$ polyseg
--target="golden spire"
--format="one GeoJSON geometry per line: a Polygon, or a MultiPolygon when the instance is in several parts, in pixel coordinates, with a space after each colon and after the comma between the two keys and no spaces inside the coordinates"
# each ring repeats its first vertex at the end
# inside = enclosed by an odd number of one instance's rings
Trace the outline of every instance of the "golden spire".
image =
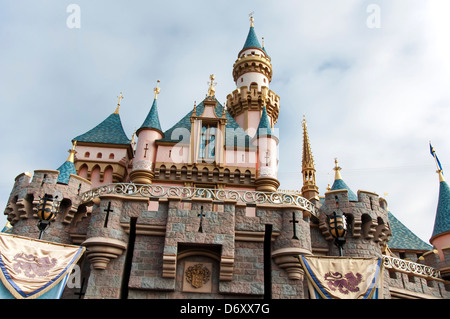
{"type": "Polygon", "coordinates": [[[160,93],[160,89],[159,86],[160,80],[157,80],[157,85],[154,89],[154,93],[155,95],[154,99],[156,100],[157,99],[157,95],[160,93]]]}
{"type": "Polygon", "coordinates": [[[218,84],[215,82],[214,81],[215,77],[214,74],[211,74],[210,77],[210,87],[208,91],[208,97],[214,97],[215,95],[215,90],[214,86],[218,84]]]}
{"type": "Polygon", "coordinates": [[[253,17],[254,11],[252,11],[249,15],[250,17],[251,27],[254,27],[253,22],[254,22],[254,18],[253,17]]]}
{"type": "Polygon", "coordinates": [[[303,196],[309,200],[318,197],[318,188],[316,185],[314,160],[312,154],[311,147],[307,130],[307,126],[305,114],[302,121],[303,133],[303,145],[302,168],[303,183],[302,192],[303,196]]]}
{"type": "Polygon", "coordinates": [[[77,142],[75,139],[73,142],[73,146],[71,150],[67,151],[69,152],[69,155],[66,161],[68,161],[74,163],[74,158],[75,160],[74,156],[76,152],[75,149],[77,142]]]}
{"type": "Polygon", "coordinates": [[[119,100],[117,106],[116,110],[115,110],[114,114],[119,114],[119,110],[121,101],[124,97],[123,96],[121,91],[119,96],[117,96],[119,100]]]}
{"type": "Polygon", "coordinates": [[[311,149],[309,138],[307,130],[307,124],[306,119],[304,114],[303,117],[302,123],[303,131],[303,151],[302,166],[303,170],[308,169],[314,169],[314,162],[311,149]]]}
{"type": "Polygon", "coordinates": [[[335,167],[333,168],[335,171],[335,180],[342,179],[340,172],[341,168],[338,166],[338,162],[336,157],[335,160],[335,167]]]}

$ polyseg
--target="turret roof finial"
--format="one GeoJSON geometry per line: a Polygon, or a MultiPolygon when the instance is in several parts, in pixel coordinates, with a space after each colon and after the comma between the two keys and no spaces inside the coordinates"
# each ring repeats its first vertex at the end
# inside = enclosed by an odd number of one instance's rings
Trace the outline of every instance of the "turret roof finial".
{"type": "Polygon", "coordinates": [[[69,155],[66,161],[68,161],[74,163],[74,156],[76,152],[75,149],[77,142],[75,139],[73,142],[73,146],[71,150],[69,150],[69,155]]]}
{"type": "Polygon", "coordinates": [[[114,114],[119,114],[119,110],[121,101],[124,97],[122,94],[122,93],[121,91],[119,96],[117,96],[119,99],[116,110],[115,110],[114,114]]]}
{"type": "Polygon", "coordinates": [[[155,95],[154,99],[157,99],[157,95],[160,93],[160,89],[159,86],[160,80],[157,80],[157,85],[154,89],[154,93],[155,95]]]}
{"type": "Polygon", "coordinates": [[[254,27],[253,22],[254,22],[254,18],[253,17],[254,11],[253,11],[249,14],[250,18],[251,25],[249,26],[254,27]]]}
{"type": "Polygon", "coordinates": [[[214,97],[215,95],[215,90],[214,86],[218,84],[215,82],[214,81],[215,77],[214,74],[211,74],[210,77],[210,84],[209,82],[210,88],[208,90],[208,97],[214,97]]]}
{"type": "Polygon", "coordinates": [[[335,159],[335,169],[334,167],[335,173],[335,180],[343,179],[342,178],[340,172],[341,168],[338,166],[338,162],[336,157],[335,159]]]}

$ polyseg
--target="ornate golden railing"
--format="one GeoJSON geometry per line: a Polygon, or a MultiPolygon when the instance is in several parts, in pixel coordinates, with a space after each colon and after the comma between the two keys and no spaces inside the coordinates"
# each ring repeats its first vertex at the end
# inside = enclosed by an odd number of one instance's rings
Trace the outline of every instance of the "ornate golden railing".
{"type": "Polygon", "coordinates": [[[309,201],[303,197],[296,194],[275,192],[263,192],[239,190],[214,189],[202,188],[145,184],[121,183],[113,183],[95,188],[82,194],[82,202],[87,202],[102,195],[109,194],[113,194],[136,197],[150,197],[165,198],[169,197],[194,198],[210,198],[214,200],[232,200],[248,204],[260,204],[289,205],[296,206],[303,210],[310,212],[314,216],[318,217],[314,205],[309,201]]]}
{"type": "Polygon", "coordinates": [[[389,269],[393,269],[399,271],[412,274],[436,278],[440,278],[440,271],[432,267],[405,260],[389,256],[383,256],[383,260],[385,268],[389,269]]]}

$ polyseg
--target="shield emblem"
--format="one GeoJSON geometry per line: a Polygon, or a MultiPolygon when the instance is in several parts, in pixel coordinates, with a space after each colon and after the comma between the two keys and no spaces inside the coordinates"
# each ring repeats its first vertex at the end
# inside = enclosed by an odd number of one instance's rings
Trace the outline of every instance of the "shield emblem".
{"type": "Polygon", "coordinates": [[[195,264],[195,265],[188,267],[185,273],[186,278],[187,282],[191,284],[192,287],[197,288],[201,288],[204,284],[208,282],[210,278],[210,271],[202,264],[195,264]]]}

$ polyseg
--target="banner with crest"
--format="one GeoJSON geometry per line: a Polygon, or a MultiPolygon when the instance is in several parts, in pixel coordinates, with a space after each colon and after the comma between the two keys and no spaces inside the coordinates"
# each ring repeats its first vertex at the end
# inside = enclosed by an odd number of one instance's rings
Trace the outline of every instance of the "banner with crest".
{"type": "Polygon", "coordinates": [[[80,246],[66,245],[34,239],[4,233],[0,233],[0,279],[4,286],[0,288],[0,293],[2,298],[8,298],[11,294],[14,298],[21,299],[32,299],[41,297],[54,298],[60,298],[63,289],[68,276],[72,268],[77,262],[84,252],[85,248],[80,246]]]}
{"type": "Polygon", "coordinates": [[[339,257],[317,256],[306,256],[300,255],[299,258],[308,280],[308,284],[310,295],[312,299],[378,299],[382,285],[382,270],[383,264],[381,258],[339,257]]]}

